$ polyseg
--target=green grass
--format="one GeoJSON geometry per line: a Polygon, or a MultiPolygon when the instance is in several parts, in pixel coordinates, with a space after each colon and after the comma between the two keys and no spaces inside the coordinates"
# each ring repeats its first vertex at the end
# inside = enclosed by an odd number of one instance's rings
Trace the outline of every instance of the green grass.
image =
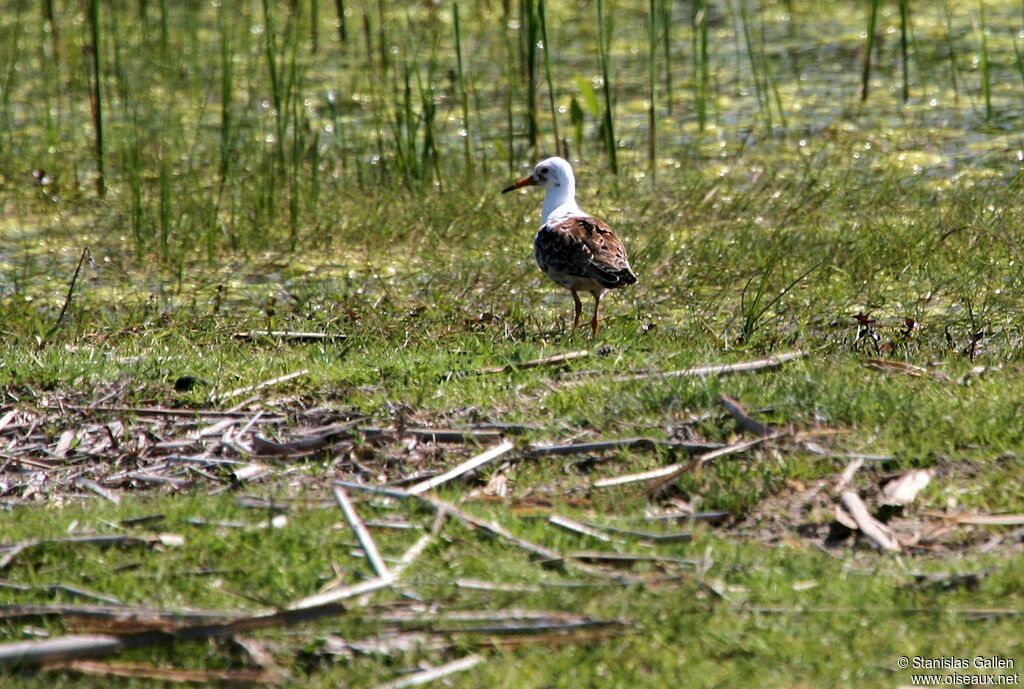
{"type": "MultiPolygon", "coordinates": [[[[574,589],[552,586],[533,594],[470,591],[450,586],[457,577],[512,583],[557,583],[564,578],[527,562],[521,552],[481,540],[459,526],[448,525],[444,539],[429,550],[406,583],[450,609],[497,609],[509,606],[560,610],[628,620],[631,633],[596,646],[525,650],[491,654],[483,667],[454,681],[455,686],[576,686],[593,684],[675,686],[680,672],[688,675],[686,686],[711,687],[742,675],[761,685],[870,685],[904,679],[894,662],[899,655],[928,656],[975,648],[983,635],[985,652],[1011,658],[1020,651],[1016,619],[969,621],[963,610],[980,607],[1019,607],[1019,574],[1001,557],[971,556],[956,563],[955,572],[990,571],[976,590],[967,592],[913,586],[912,572],[948,572],[950,564],[931,558],[904,564],[865,553],[835,557],[809,548],[773,547],[722,539],[702,530],[690,544],[658,547],[660,554],[703,560],[710,564],[702,579],[724,595],[721,599],[689,580],[652,590],[625,588],[574,589]],[[832,662],[820,649],[842,643],[852,657],[873,659],[868,663],[832,662]],[[936,625],[946,630],[940,639],[932,632],[936,625]]],[[[161,513],[165,519],[150,529],[184,534],[186,546],[150,554],[136,550],[50,547],[20,556],[8,574],[8,581],[38,586],[59,582],[117,595],[127,603],[257,610],[260,600],[282,603],[319,587],[335,577],[334,563],[350,581],[369,574],[365,565],[347,554],[354,542],[346,531],[332,528],[340,519],[335,510],[292,510],[285,528],[239,530],[192,526],[188,520],[198,517],[255,523],[266,514],[233,506],[231,498],[197,496],[122,505],[33,510],[4,531],[13,539],[65,534],[69,527],[107,531],[116,520],[161,513]]],[[[294,686],[332,686],[342,679],[358,687],[394,673],[403,659],[362,658],[357,661],[294,667],[294,686]]],[[[352,640],[375,634],[374,609],[300,629],[298,639],[276,631],[261,636],[315,649],[317,639],[332,633],[352,640]]],[[[168,651],[139,650],[129,656],[143,662],[173,662],[184,667],[223,667],[223,656],[212,644],[180,643],[168,651]]],[[[551,530],[539,520],[519,520],[514,523],[515,532],[567,550],[591,546],[584,538],[551,530]]],[[[395,536],[377,532],[384,557],[397,556],[414,538],[408,533],[395,536]]],[[[46,594],[20,594],[22,602],[55,600],[46,594]]],[[[36,686],[54,679],[21,678],[18,686],[36,686]]],[[[55,686],[86,686],[89,682],[58,678],[55,686]]],[[[364,514],[378,513],[361,503],[364,514]]],[[[411,512],[413,521],[427,521],[411,512]]]]}
{"type": "MultiPolygon", "coordinates": [[[[86,6],[0,4],[0,406],[30,409],[62,401],[209,407],[220,393],[306,368],[307,375],[264,392],[267,407],[328,406],[388,425],[402,412],[425,424],[450,425],[485,420],[531,424],[524,443],[695,433],[716,442],[736,437],[736,423],[719,416],[688,426],[689,415],[715,410],[720,392],[737,398],[762,421],[797,430],[835,429],[834,448],[894,457],[861,470],[853,485],[869,491],[882,476],[926,466],[937,474],[909,511],[1024,512],[1024,275],[1018,3],[934,7],[904,4],[742,3],[633,3],[603,3],[601,28],[591,3],[460,3],[458,31],[452,6],[334,3],[349,15],[284,4],[92,3],[86,6]],[[572,300],[538,274],[531,255],[540,194],[498,194],[531,164],[535,145],[557,141],[556,123],[571,132],[581,205],[611,222],[624,238],[640,283],[605,297],[601,335],[570,331],[572,300]],[[718,379],[671,378],[612,383],[613,375],[748,359],[792,348],[809,354],[777,371],[718,379]],[[474,376],[478,370],[577,349],[592,351],[562,371],[546,368],[474,376]],[[233,333],[256,329],[320,331],[344,337],[322,345],[235,339],[233,333]],[[863,360],[878,356],[927,368],[933,375],[915,377],[867,369],[863,360]],[[539,38],[552,123],[538,117],[539,38]],[[857,314],[875,319],[878,342],[858,337],[857,314]],[[870,74],[859,71],[871,7],[870,74]],[[84,247],[89,253],[64,311],[69,285],[84,247]],[[668,55],[657,55],[659,31],[672,28],[668,55]],[[174,390],[182,375],[200,381],[190,392],[174,390]],[[101,146],[89,95],[103,112],[101,146]],[[82,49],[99,37],[100,54],[82,49]]],[[[797,516],[781,508],[800,486],[833,479],[846,463],[789,447],[717,462],[676,482],[670,495],[734,517],[728,526],[699,526],[691,543],[656,546],[662,554],[710,561],[703,578],[652,588],[550,588],[527,594],[469,592],[451,586],[458,576],[513,583],[563,580],[518,551],[452,523],[407,577],[417,592],[456,608],[544,607],[628,619],[630,633],[595,645],[497,651],[451,686],[900,686],[912,680],[895,666],[899,655],[1004,655],[1024,664],[1018,616],[975,621],[956,610],[983,607],[1022,609],[1024,584],[1010,528],[963,528],[943,552],[884,557],[866,549],[820,550],[821,536],[796,533],[800,520],[822,531],[833,518],[829,504],[797,516]],[[913,572],[989,572],[976,589],[914,588],[913,572]],[[986,555],[975,547],[997,533],[1008,539],[986,555]]],[[[161,551],[50,547],[23,553],[2,573],[6,582],[73,584],[139,604],[249,609],[311,594],[341,570],[350,581],[369,575],[336,509],[293,509],[285,529],[222,530],[189,525],[189,517],[258,522],[267,514],[236,506],[234,492],[169,494],[153,489],[126,496],[120,507],[86,497],[17,506],[0,514],[4,542],[112,527],[118,519],[162,512],[160,530],[185,534],[185,547],[161,551]]],[[[644,529],[644,512],[665,503],[638,487],[589,490],[591,481],[678,461],[664,453],[637,449],[588,458],[523,460],[507,471],[513,496],[547,497],[558,514],[644,529]]],[[[373,686],[436,654],[323,662],[283,658],[296,686],[373,686]]],[[[596,546],[500,503],[464,506],[548,547],[571,550],[596,546]]],[[[327,632],[358,639],[378,629],[369,611],[264,637],[312,651],[327,632]]],[[[131,653],[130,658],[188,667],[221,667],[238,659],[222,647],[198,643],[131,653]]],[[[3,686],[95,686],[100,680],[43,674],[0,678],[3,686]]],[[[399,514],[426,528],[430,517],[409,506],[359,502],[366,515],[399,514]]],[[[292,494],[285,477],[246,488],[267,497],[326,497],[323,489],[292,494]]],[[[65,594],[0,588],[0,603],[66,600],[65,594]]],[[[326,485],[338,475],[320,458],[292,467],[326,485]]],[[[401,554],[415,533],[377,533],[385,556],[401,554]]],[[[436,460],[445,467],[472,451],[447,449],[436,460]]],[[[7,625],[0,638],[25,639],[24,625],[7,625]]],[[[383,448],[373,458],[401,461],[399,448],[383,448]]],[[[65,424],[57,418],[43,429],[54,440],[65,424]]],[[[454,501],[467,491],[454,485],[441,493],[454,501]]]]}

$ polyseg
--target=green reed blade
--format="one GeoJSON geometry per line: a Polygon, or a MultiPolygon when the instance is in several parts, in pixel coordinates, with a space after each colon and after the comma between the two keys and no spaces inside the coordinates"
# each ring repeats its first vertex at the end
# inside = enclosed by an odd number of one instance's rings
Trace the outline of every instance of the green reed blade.
{"type": "Polygon", "coordinates": [[[1015,63],[1016,69],[1024,82],[1024,57],[1022,54],[1015,35],[1011,37],[1014,51],[1015,63]]]}
{"type": "Polygon", "coordinates": [[[527,83],[526,110],[528,128],[527,133],[533,152],[533,160],[537,160],[540,156],[538,101],[537,74],[537,53],[538,25],[535,0],[523,0],[521,6],[524,17],[525,35],[525,50],[527,83]]]}
{"type": "Polygon", "coordinates": [[[230,174],[231,162],[231,145],[233,125],[232,112],[234,67],[230,31],[226,15],[226,3],[221,3],[218,13],[218,27],[220,35],[221,89],[220,167],[220,182],[222,190],[230,174]]]}
{"type": "Polygon", "coordinates": [[[952,11],[949,5],[948,0],[944,0],[945,20],[945,40],[948,48],[949,58],[950,77],[954,94],[954,103],[959,103],[960,97],[960,93],[957,73],[956,56],[956,47],[953,39],[952,16],[952,11]]]}
{"type": "Polygon", "coordinates": [[[609,55],[611,43],[611,31],[606,23],[603,0],[597,0],[598,38],[599,56],[603,81],[602,88],[604,99],[604,107],[603,132],[610,168],[613,174],[618,174],[617,149],[613,120],[609,62],[609,55]]]}
{"type": "Polygon", "coordinates": [[[979,0],[979,14],[981,45],[981,71],[982,89],[985,108],[985,116],[986,122],[990,122],[993,118],[993,111],[991,97],[991,74],[987,35],[988,34],[985,4],[984,0],[979,0]]]}
{"type": "Polygon", "coordinates": [[[709,93],[710,75],[708,60],[708,7],[707,0],[694,0],[691,19],[694,62],[694,86],[699,130],[703,132],[706,126],[707,118],[707,101],[709,93]]]}
{"type": "Polygon", "coordinates": [[[909,53],[910,11],[910,0],[899,0],[900,26],[900,47],[902,66],[902,100],[905,104],[909,99],[909,53]]]}
{"type": "Polygon", "coordinates": [[[545,7],[545,0],[538,0],[537,11],[542,43],[544,47],[544,58],[546,78],[549,94],[549,101],[555,147],[554,148],[556,155],[564,156],[565,152],[560,135],[555,100],[555,93],[551,65],[551,48],[548,37],[545,7]]]}
{"type": "Polygon", "coordinates": [[[262,0],[263,13],[265,26],[264,31],[264,50],[267,62],[271,87],[272,101],[275,115],[276,129],[276,147],[278,164],[283,166],[285,157],[283,140],[285,115],[283,111],[283,86],[277,63],[277,48],[275,34],[275,26],[269,0],[262,0]]]}
{"type": "Polygon", "coordinates": [[[168,61],[170,56],[169,33],[170,13],[169,4],[169,0],[160,0],[160,39],[161,51],[164,62],[164,66],[168,67],[168,61]]]}
{"type": "Polygon", "coordinates": [[[99,12],[100,0],[89,0],[87,18],[90,30],[92,47],[92,82],[91,101],[95,138],[95,158],[97,169],[96,189],[99,196],[104,196],[106,191],[104,161],[105,155],[101,63],[101,44],[100,39],[101,33],[99,12]]]}
{"type": "Polygon", "coordinates": [[[347,31],[345,13],[344,0],[335,0],[335,7],[337,19],[337,27],[339,39],[343,46],[347,41],[347,31]]]}
{"type": "Polygon", "coordinates": [[[515,100],[513,90],[517,81],[514,77],[514,59],[515,53],[514,40],[509,29],[509,8],[506,4],[502,19],[502,26],[505,43],[505,75],[506,79],[504,92],[505,96],[505,119],[506,131],[505,142],[508,170],[510,177],[515,169],[514,134],[514,114],[513,109],[515,100]]]}
{"type": "Polygon", "coordinates": [[[745,0],[740,0],[739,18],[748,60],[755,86],[755,93],[757,98],[759,110],[762,114],[767,131],[771,134],[773,127],[770,105],[767,99],[766,88],[762,80],[759,61],[755,55],[753,42],[749,28],[749,22],[746,7],[745,0]]]}
{"type": "Polygon", "coordinates": [[[657,84],[658,24],[658,9],[656,0],[649,0],[647,19],[648,41],[648,167],[652,182],[654,181],[656,172],[657,148],[657,84]]]}
{"type": "Polygon", "coordinates": [[[664,85],[666,110],[671,115],[673,111],[673,91],[671,45],[671,5],[669,0],[659,0],[660,25],[662,32],[663,61],[664,65],[664,85]]]}
{"type": "Polygon", "coordinates": [[[465,172],[468,178],[473,176],[473,164],[470,120],[468,95],[465,82],[459,14],[459,6],[456,2],[453,7],[453,18],[457,63],[457,77],[463,120],[463,135],[465,166],[465,172]]]}
{"type": "Polygon", "coordinates": [[[770,92],[775,103],[780,123],[783,128],[787,127],[787,120],[783,106],[777,83],[768,54],[764,10],[763,5],[759,5],[759,53],[766,86],[766,89],[770,92]]]}
{"type": "Polygon", "coordinates": [[[310,52],[315,55],[318,51],[319,45],[319,33],[318,29],[319,11],[319,4],[318,0],[310,0],[310,52]]]}
{"type": "Polygon", "coordinates": [[[61,58],[61,48],[59,27],[57,23],[54,7],[54,0],[45,0],[43,7],[45,20],[49,29],[53,58],[59,65],[61,58]]]}
{"type": "Polygon", "coordinates": [[[878,11],[881,0],[871,0],[870,5],[866,38],[862,67],[861,90],[861,101],[866,101],[869,94],[869,86],[871,74],[872,62],[872,53],[874,48],[878,11]]]}

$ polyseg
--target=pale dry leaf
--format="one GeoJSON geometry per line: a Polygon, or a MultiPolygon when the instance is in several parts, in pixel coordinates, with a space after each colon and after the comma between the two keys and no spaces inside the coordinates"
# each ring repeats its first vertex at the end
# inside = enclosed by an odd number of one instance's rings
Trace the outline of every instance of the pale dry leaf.
{"type": "Polygon", "coordinates": [[[879,504],[893,506],[905,506],[913,502],[920,491],[928,485],[934,475],[934,471],[930,469],[914,469],[883,485],[881,498],[879,504]]]}
{"type": "Polygon", "coordinates": [[[486,495],[493,495],[501,497],[507,497],[508,493],[508,478],[504,473],[496,472],[491,477],[485,487],[483,493],[486,495]]]}

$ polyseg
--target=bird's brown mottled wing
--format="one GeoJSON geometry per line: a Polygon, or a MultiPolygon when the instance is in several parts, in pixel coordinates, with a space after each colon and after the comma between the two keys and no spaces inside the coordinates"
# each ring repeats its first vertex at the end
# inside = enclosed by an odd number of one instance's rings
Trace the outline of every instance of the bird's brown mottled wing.
{"type": "Polygon", "coordinates": [[[635,283],[637,279],[630,267],[625,247],[614,231],[604,221],[591,217],[571,217],[541,230],[536,237],[537,260],[543,270],[553,277],[557,275],[586,280],[592,280],[603,288],[612,289],[635,283]]]}

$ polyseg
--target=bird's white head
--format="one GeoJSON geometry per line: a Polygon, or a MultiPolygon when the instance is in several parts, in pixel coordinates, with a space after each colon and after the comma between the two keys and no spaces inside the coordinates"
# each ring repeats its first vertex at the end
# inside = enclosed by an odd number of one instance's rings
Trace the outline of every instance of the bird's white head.
{"type": "Polygon", "coordinates": [[[569,162],[559,157],[551,157],[537,163],[532,174],[517,182],[505,188],[501,193],[505,193],[528,186],[541,186],[547,191],[542,213],[542,220],[549,220],[556,216],[568,215],[580,212],[575,202],[575,181],[572,167],[569,162]]]}
{"type": "Polygon", "coordinates": [[[502,193],[506,193],[510,191],[528,186],[542,186],[548,191],[571,189],[574,193],[575,184],[573,171],[569,162],[559,157],[552,157],[538,162],[531,175],[504,189],[502,193]]]}

